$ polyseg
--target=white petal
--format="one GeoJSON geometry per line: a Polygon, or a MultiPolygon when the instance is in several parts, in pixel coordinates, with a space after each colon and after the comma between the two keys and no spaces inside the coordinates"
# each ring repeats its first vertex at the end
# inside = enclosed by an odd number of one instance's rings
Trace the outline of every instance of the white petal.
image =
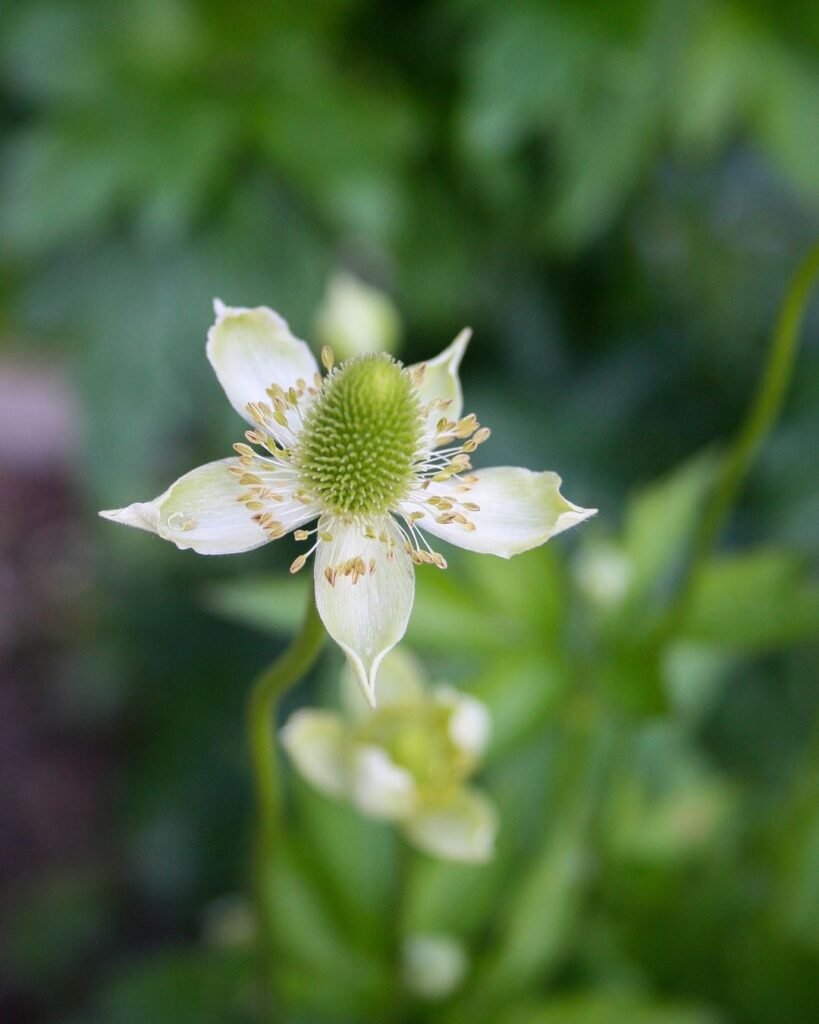
{"type": "Polygon", "coordinates": [[[158,508],[158,499],[153,502],[136,503],[121,509],[101,510],[98,514],[102,517],[121,524],[152,532],[158,532],[159,519],[158,508]]]}
{"type": "Polygon", "coordinates": [[[444,415],[451,420],[458,420],[461,416],[463,405],[462,391],[458,371],[459,366],[471,336],[471,329],[465,327],[444,351],[428,362],[409,367],[410,371],[415,371],[424,365],[424,374],[418,392],[422,405],[427,405],[435,399],[448,401],[449,405],[444,408],[437,404],[430,409],[427,415],[427,432],[433,436],[436,432],[436,424],[444,415]]]}
{"type": "Polygon", "coordinates": [[[280,733],[282,744],[302,776],[318,790],[330,796],[340,797],[348,794],[350,781],[350,754],[345,735],[345,725],[340,715],[328,711],[304,709],[292,714],[280,733]]]}
{"type": "MultiPolygon", "coordinates": [[[[239,465],[239,459],[230,458],[206,464],[182,476],[160,496],[151,502],[134,504],[123,509],[104,511],[99,515],[114,521],[154,532],[183,550],[190,548],[201,554],[227,554],[248,551],[268,542],[268,535],[252,518],[245,505],[235,500],[244,490],[229,469],[239,465]]],[[[294,501],[288,501],[270,507],[288,532],[315,517],[315,510],[294,501]]]]}
{"type": "Polygon", "coordinates": [[[491,719],[486,705],[476,698],[448,686],[441,686],[436,688],[434,695],[436,702],[450,708],[452,712],[448,724],[450,739],[464,754],[477,761],[483,754],[488,744],[491,731],[491,719]]]}
{"type": "Polygon", "coordinates": [[[462,789],[452,802],[442,807],[422,809],[403,825],[408,837],[415,845],[434,856],[461,861],[479,863],[488,861],[493,856],[498,824],[494,806],[483,794],[471,789],[462,789]]]}
{"type": "Polygon", "coordinates": [[[414,811],[417,803],[417,793],[414,779],[409,772],[394,763],[385,750],[379,746],[361,745],[356,750],[353,770],[352,799],[359,810],[370,816],[387,820],[403,820],[414,811]]]}
{"type": "Polygon", "coordinates": [[[430,485],[428,492],[455,502],[476,503],[480,510],[462,513],[475,525],[473,530],[454,522],[439,524],[429,511],[416,525],[423,530],[465,549],[507,558],[541,545],[552,537],[594,515],[597,510],[580,508],[565,499],[560,492],[561,478],[554,472],[533,472],[527,469],[512,467],[497,467],[475,472],[472,476],[476,481],[467,491],[459,490],[463,485],[456,479],[430,485]]]}
{"type": "Polygon", "coordinates": [[[286,390],[300,379],[311,385],[318,368],[315,360],[306,344],[292,335],[285,320],[267,306],[253,309],[228,307],[215,299],[216,321],[208,332],[207,355],[232,406],[246,421],[254,423],[247,411],[248,402],[268,401],[266,389],[275,383],[286,390]]]}
{"type": "Polygon", "coordinates": [[[375,678],[381,659],[401,638],[405,632],[414,597],[414,574],[411,560],[404,548],[404,540],[390,516],[371,522],[372,529],[383,540],[365,538],[362,525],[344,524],[339,521],[322,523],[322,529],[332,534],[332,541],[320,541],[315,558],[315,580],[317,608],[328,633],[342,647],[370,705],[375,707],[375,678]],[[368,571],[363,575],[345,571],[359,558],[368,571]]]}

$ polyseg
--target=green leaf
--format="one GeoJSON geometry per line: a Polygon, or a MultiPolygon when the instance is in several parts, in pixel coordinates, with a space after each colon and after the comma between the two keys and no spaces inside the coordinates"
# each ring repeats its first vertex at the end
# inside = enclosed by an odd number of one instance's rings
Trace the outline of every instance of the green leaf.
{"type": "Polygon", "coordinates": [[[503,883],[505,869],[500,858],[483,865],[457,864],[424,856],[414,856],[411,862],[404,899],[405,916],[404,927],[406,933],[445,933],[467,938],[476,935],[486,924],[495,910],[497,894],[503,883]]]}
{"type": "Polygon", "coordinates": [[[632,567],[630,599],[647,596],[669,582],[669,577],[678,569],[701,511],[704,500],[715,479],[718,461],[711,453],[696,457],[636,494],[628,505],[623,532],[623,547],[632,567]]]}
{"type": "Polygon", "coordinates": [[[284,967],[283,987],[304,1005],[320,1010],[330,1010],[357,1013],[383,1000],[390,984],[389,969],[381,958],[367,954],[354,946],[344,926],[335,920],[325,898],[320,880],[310,868],[310,858],[304,855],[303,844],[295,838],[279,844],[276,861],[270,867],[266,878],[273,907],[277,946],[282,956],[284,967]],[[303,984],[312,974],[313,986],[303,984]],[[321,977],[322,985],[315,985],[315,979],[321,977]]]}
{"type": "Polygon", "coordinates": [[[497,1024],[720,1024],[721,1015],[709,1009],[665,1004],[647,997],[626,994],[584,993],[555,999],[539,1004],[531,1003],[516,1005],[497,1017],[497,1024]]]}
{"type": "Polygon", "coordinates": [[[492,727],[487,763],[519,748],[526,740],[543,728],[555,709],[569,682],[568,673],[558,661],[548,661],[541,657],[511,654],[504,658],[496,657],[483,667],[478,676],[469,680],[469,691],[484,702],[490,710],[492,727]]]}
{"type": "Polygon", "coordinates": [[[476,1004],[486,1000],[492,1005],[501,1004],[508,994],[522,990],[535,979],[552,975],[566,956],[575,937],[577,923],[588,874],[585,844],[576,829],[556,828],[515,892],[512,902],[505,907],[503,936],[500,944],[482,967],[474,996],[476,1004]]]}
{"type": "Polygon", "coordinates": [[[394,828],[364,817],[348,805],[323,797],[305,783],[297,779],[294,789],[298,827],[315,874],[319,878],[326,880],[326,896],[328,907],[334,911],[340,926],[345,929],[353,943],[368,950],[378,951],[387,948],[393,923],[396,877],[396,834],[394,828]]]}
{"type": "Polygon", "coordinates": [[[253,975],[253,964],[249,954],[232,951],[215,951],[182,949],[157,954],[136,962],[105,985],[97,1001],[98,1010],[92,1019],[103,1024],[181,1024],[250,1024],[253,1018],[247,997],[249,985],[253,975]]]}
{"type": "Polygon", "coordinates": [[[819,635],[819,587],[809,579],[800,560],[790,553],[777,550],[760,550],[721,558],[706,565],[697,578],[680,632],[686,640],[752,652],[760,652],[816,639],[819,635]]]}
{"type": "Polygon", "coordinates": [[[249,577],[213,585],[204,592],[205,603],[213,611],[229,619],[266,632],[289,634],[294,633],[303,617],[308,592],[313,586],[312,579],[306,576],[293,578],[284,573],[278,576],[249,577]]]}

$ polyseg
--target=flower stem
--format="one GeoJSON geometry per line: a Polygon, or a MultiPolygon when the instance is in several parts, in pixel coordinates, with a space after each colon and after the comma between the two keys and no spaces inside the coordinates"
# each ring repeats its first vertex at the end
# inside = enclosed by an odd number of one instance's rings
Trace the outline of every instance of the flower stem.
{"type": "Polygon", "coordinates": [[[778,320],[771,339],[767,363],[756,394],[743,424],[729,450],[715,489],[694,538],[688,572],[668,617],[676,624],[686,609],[699,573],[707,561],[729,516],[744,479],[780,412],[793,372],[801,328],[813,287],[819,279],[819,245],[815,245],[794,274],[780,311],[778,320]]]}
{"type": "Polygon", "coordinates": [[[254,853],[254,882],[264,996],[267,1019],[272,1019],[271,1012],[275,997],[275,943],[274,930],[275,910],[271,893],[270,874],[277,846],[283,827],[283,799],[274,727],[274,715],[277,703],[285,691],[307,673],[319,654],[325,635],[311,592],[301,627],[291,644],[255,681],[250,693],[247,711],[248,738],[251,758],[257,817],[254,853]]]}

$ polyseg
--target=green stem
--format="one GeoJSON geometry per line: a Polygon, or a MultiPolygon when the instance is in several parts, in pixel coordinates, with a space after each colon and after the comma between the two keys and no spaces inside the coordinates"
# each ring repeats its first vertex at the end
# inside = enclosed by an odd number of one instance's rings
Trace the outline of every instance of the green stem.
{"type": "Polygon", "coordinates": [[[274,715],[277,703],[285,691],[307,673],[321,650],[325,635],[311,592],[301,628],[289,647],[256,679],[251,690],[247,712],[247,725],[256,803],[257,820],[254,855],[254,881],[265,997],[268,1019],[273,1019],[271,1013],[275,995],[274,974],[275,953],[274,928],[275,909],[272,902],[269,872],[283,828],[283,798],[274,727],[274,715]]]}
{"type": "Polygon", "coordinates": [[[671,612],[675,623],[686,607],[698,575],[711,553],[729,516],[742,484],[759,450],[779,415],[793,372],[801,328],[812,289],[819,278],[819,244],[811,249],[794,275],[782,306],[771,341],[767,363],[756,394],[743,424],[728,453],[714,492],[694,538],[689,568],[671,612]]]}

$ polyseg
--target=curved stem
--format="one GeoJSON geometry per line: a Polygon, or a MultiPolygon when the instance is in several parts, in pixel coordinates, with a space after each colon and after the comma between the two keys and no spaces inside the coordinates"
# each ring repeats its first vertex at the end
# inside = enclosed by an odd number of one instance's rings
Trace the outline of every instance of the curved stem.
{"type": "Polygon", "coordinates": [[[254,880],[265,996],[265,1003],[270,1004],[274,1001],[274,912],[268,873],[283,826],[283,800],[273,718],[277,702],[284,692],[310,670],[326,638],[311,592],[301,628],[289,647],[255,680],[250,693],[247,712],[247,725],[256,803],[257,825],[254,854],[254,880]]]}
{"type": "Polygon", "coordinates": [[[676,621],[688,601],[697,575],[713,549],[728,518],[744,479],[761,446],[779,415],[792,374],[798,348],[799,334],[812,290],[819,277],[819,244],[811,250],[792,278],[771,341],[767,363],[756,394],[743,424],[727,455],[723,469],[694,539],[689,569],[672,610],[672,616],[676,621]]]}

